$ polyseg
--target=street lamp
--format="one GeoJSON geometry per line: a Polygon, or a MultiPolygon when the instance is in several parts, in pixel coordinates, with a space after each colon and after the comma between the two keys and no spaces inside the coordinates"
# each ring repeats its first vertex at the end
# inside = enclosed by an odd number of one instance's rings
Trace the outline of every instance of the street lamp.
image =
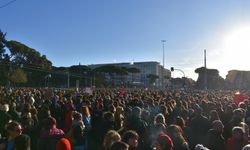
{"type": "Polygon", "coordinates": [[[162,88],[164,88],[164,76],[163,78],[164,74],[165,62],[165,44],[163,44],[167,41],[165,40],[161,40],[162,44],[163,52],[163,62],[162,75],[161,74],[162,78],[161,76],[162,80],[161,78],[162,82],[162,88]]]}

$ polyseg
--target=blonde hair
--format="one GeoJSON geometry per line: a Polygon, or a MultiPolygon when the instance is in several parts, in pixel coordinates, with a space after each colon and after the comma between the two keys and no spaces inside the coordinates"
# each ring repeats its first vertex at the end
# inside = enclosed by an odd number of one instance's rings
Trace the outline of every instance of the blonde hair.
{"type": "Polygon", "coordinates": [[[109,130],[106,134],[104,138],[103,147],[104,145],[104,150],[110,150],[113,143],[117,141],[120,141],[121,139],[120,134],[114,130],[109,130]]]}

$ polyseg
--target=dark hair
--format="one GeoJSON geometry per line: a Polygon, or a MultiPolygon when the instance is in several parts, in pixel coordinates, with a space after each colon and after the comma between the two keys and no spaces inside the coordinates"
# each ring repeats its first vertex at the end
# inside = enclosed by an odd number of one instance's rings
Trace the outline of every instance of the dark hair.
{"type": "Polygon", "coordinates": [[[132,138],[137,138],[138,140],[139,137],[136,131],[130,130],[126,131],[123,135],[122,140],[123,141],[127,143],[128,143],[129,139],[132,138]]]}
{"type": "Polygon", "coordinates": [[[129,145],[124,142],[120,141],[117,141],[119,142],[115,142],[113,145],[112,143],[111,150],[127,150],[129,147],[129,145]]]}
{"type": "Polygon", "coordinates": [[[22,128],[21,130],[21,125],[19,123],[15,121],[13,121],[9,122],[6,126],[6,130],[9,131],[17,131],[21,132],[22,128]]]}
{"type": "Polygon", "coordinates": [[[17,136],[14,141],[14,149],[17,150],[30,150],[30,137],[28,135],[22,134],[18,136],[17,136]]]}
{"type": "Polygon", "coordinates": [[[48,130],[49,129],[50,129],[54,126],[56,126],[56,119],[52,117],[48,117],[48,118],[44,120],[44,128],[48,130]]]}
{"type": "Polygon", "coordinates": [[[75,145],[83,145],[84,144],[83,141],[84,143],[83,137],[83,133],[84,131],[81,125],[77,124],[79,125],[74,125],[72,128],[72,132],[74,140],[75,140],[75,145]]]}
{"type": "Polygon", "coordinates": [[[78,112],[74,111],[76,112],[73,112],[73,116],[72,114],[74,120],[79,120],[77,121],[82,120],[82,114],[78,112]]]}

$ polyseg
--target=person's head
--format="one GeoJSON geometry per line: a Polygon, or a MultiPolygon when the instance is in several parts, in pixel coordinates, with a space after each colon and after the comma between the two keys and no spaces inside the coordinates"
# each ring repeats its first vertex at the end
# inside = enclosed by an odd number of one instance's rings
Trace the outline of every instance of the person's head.
{"type": "Polygon", "coordinates": [[[242,140],[244,137],[244,131],[242,127],[237,126],[233,128],[232,131],[232,136],[237,139],[240,140],[242,140]]]}
{"type": "Polygon", "coordinates": [[[173,125],[168,126],[167,129],[167,134],[172,138],[177,137],[181,135],[182,135],[182,129],[177,125],[171,124],[173,125]]]}
{"type": "Polygon", "coordinates": [[[116,108],[112,103],[108,108],[108,109],[111,113],[115,113],[116,112],[116,108]]]}
{"type": "Polygon", "coordinates": [[[22,127],[21,126],[18,122],[14,121],[9,122],[6,126],[6,129],[8,133],[10,139],[14,139],[18,136],[21,135],[22,131],[22,127]]]}
{"type": "Polygon", "coordinates": [[[204,145],[198,144],[195,146],[195,150],[210,150],[208,148],[203,146],[204,145]]]}
{"type": "Polygon", "coordinates": [[[141,108],[139,107],[134,107],[132,110],[132,114],[137,117],[141,117],[141,108]]]}
{"type": "Polygon", "coordinates": [[[173,143],[170,137],[163,132],[160,132],[160,133],[157,138],[157,140],[155,146],[156,150],[172,150],[173,148],[173,143]]]}
{"type": "Polygon", "coordinates": [[[111,130],[107,132],[104,138],[104,140],[103,145],[105,150],[106,150],[110,149],[113,143],[121,140],[121,138],[118,132],[114,131],[115,130],[111,130]]]}
{"type": "Polygon", "coordinates": [[[185,126],[185,121],[182,117],[178,116],[177,118],[176,116],[176,124],[182,128],[185,126]]]}
{"type": "Polygon", "coordinates": [[[234,118],[240,120],[238,121],[242,121],[242,120],[244,117],[244,113],[242,109],[238,108],[239,109],[235,109],[233,112],[233,116],[234,118]]]}
{"type": "Polygon", "coordinates": [[[162,131],[163,133],[166,129],[166,125],[162,123],[158,123],[154,125],[155,130],[157,134],[161,132],[162,131]]]}
{"type": "Polygon", "coordinates": [[[212,126],[215,131],[219,133],[222,133],[224,128],[224,127],[223,123],[219,120],[215,120],[214,122],[213,120],[212,126]]]}
{"type": "Polygon", "coordinates": [[[147,110],[143,109],[142,111],[141,118],[146,121],[149,121],[150,119],[150,112],[147,110]]]}
{"type": "Polygon", "coordinates": [[[210,112],[210,116],[209,117],[210,121],[219,120],[219,116],[217,111],[215,110],[211,110],[210,112]]]}
{"type": "Polygon", "coordinates": [[[20,135],[19,135],[15,138],[14,143],[14,150],[30,150],[30,137],[27,135],[22,134],[20,135]]]}
{"type": "Polygon", "coordinates": [[[250,150],[250,144],[248,144],[246,145],[241,149],[244,150],[250,150]]]}
{"type": "Polygon", "coordinates": [[[163,114],[160,113],[156,115],[154,119],[154,123],[156,124],[159,123],[166,124],[165,121],[165,116],[164,118],[163,114]]]}
{"type": "Polygon", "coordinates": [[[49,117],[45,119],[44,122],[44,128],[47,130],[52,129],[50,128],[55,128],[56,126],[56,119],[52,117],[49,117]]]}
{"type": "Polygon", "coordinates": [[[114,114],[110,112],[105,112],[103,115],[103,120],[107,122],[114,122],[114,114]]]}
{"type": "Polygon", "coordinates": [[[197,103],[194,107],[195,115],[196,115],[198,116],[202,114],[203,110],[197,103]]]}
{"type": "Polygon", "coordinates": [[[80,125],[74,125],[72,128],[72,132],[73,138],[76,143],[77,144],[81,144],[83,142],[83,138],[84,130],[82,126],[80,125]]]}
{"type": "Polygon", "coordinates": [[[73,120],[77,120],[78,121],[82,120],[82,114],[78,112],[74,111],[72,115],[73,119],[73,120]]]}
{"type": "Polygon", "coordinates": [[[85,116],[89,117],[90,116],[90,112],[88,106],[82,106],[82,112],[85,116]]]}
{"type": "Polygon", "coordinates": [[[7,104],[3,104],[5,105],[1,105],[0,110],[0,111],[4,112],[8,112],[9,110],[9,105],[7,104]]]}
{"type": "Polygon", "coordinates": [[[125,143],[129,144],[130,147],[137,147],[138,146],[138,142],[139,136],[136,132],[132,130],[129,130],[125,132],[122,138],[122,141],[127,142],[125,143]]]}
{"type": "Polygon", "coordinates": [[[112,143],[111,150],[128,150],[129,146],[127,143],[120,141],[115,142],[113,145],[112,143]]]}
{"type": "Polygon", "coordinates": [[[244,135],[248,138],[249,134],[249,127],[246,123],[242,122],[241,122],[239,126],[243,128],[244,131],[244,135]]]}
{"type": "Polygon", "coordinates": [[[71,145],[68,139],[64,138],[62,138],[57,142],[56,146],[56,150],[71,150],[71,145]]]}
{"type": "Polygon", "coordinates": [[[121,115],[119,114],[124,115],[124,111],[123,107],[119,106],[116,108],[116,114],[121,115]]]}

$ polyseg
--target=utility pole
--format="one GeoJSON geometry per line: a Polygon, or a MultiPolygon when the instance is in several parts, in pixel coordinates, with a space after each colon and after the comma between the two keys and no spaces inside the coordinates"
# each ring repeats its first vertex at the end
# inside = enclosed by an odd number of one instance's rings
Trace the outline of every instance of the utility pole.
{"type": "Polygon", "coordinates": [[[207,90],[207,72],[206,59],[206,48],[204,51],[204,89],[207,90]]]}

